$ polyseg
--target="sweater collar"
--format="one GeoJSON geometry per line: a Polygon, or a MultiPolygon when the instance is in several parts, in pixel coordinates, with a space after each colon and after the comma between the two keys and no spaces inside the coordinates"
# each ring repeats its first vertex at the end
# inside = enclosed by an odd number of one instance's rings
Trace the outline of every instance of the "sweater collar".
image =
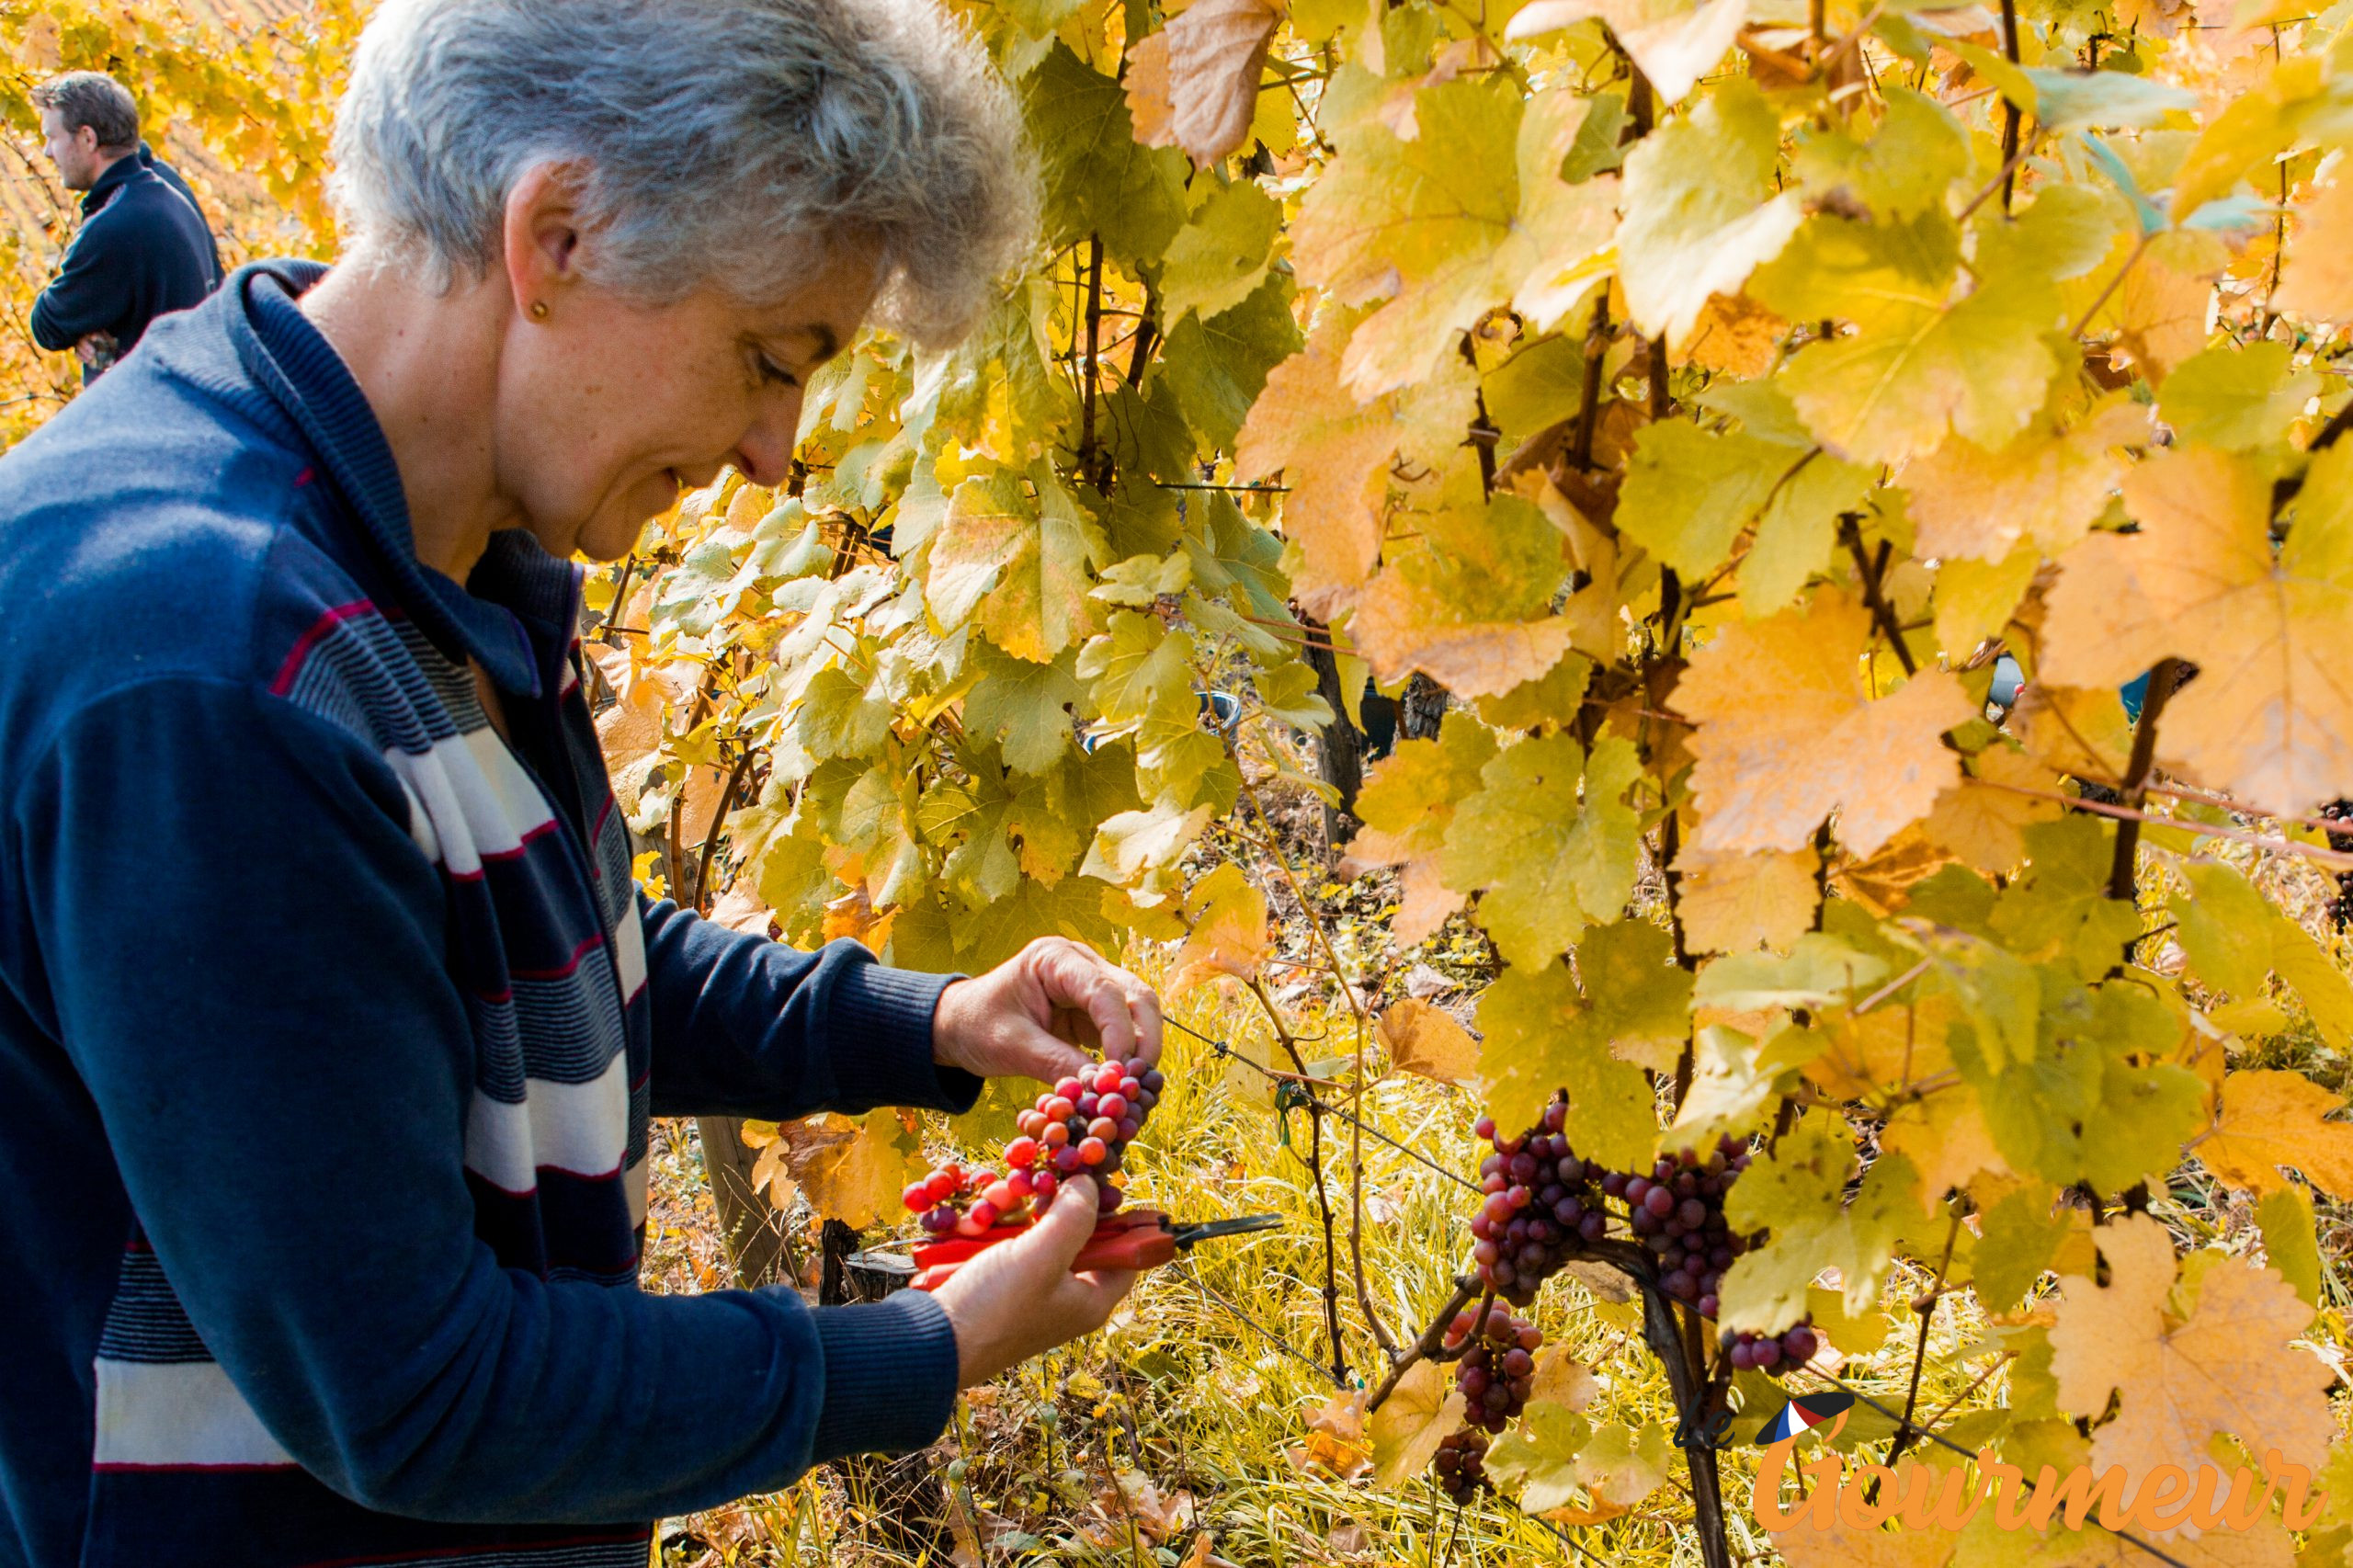
{"type": "Polygon", "coordinates": [[[85,219],[102,209],[122,187],[140,176],[151,172],[140,155],[134,153],[117,158],[85,193],[81,203],[81,212],[85,219]]]}
{"type": "Polygon", "coordinates": [[[551,555],[524,529],[501,530],[464,587],[417,560],[404,494],[392,453],[365,397],[335,348],[301,311],[295,301],[328,270],[316,261],[259,262],[239,269],[227,282],[229,328],[242,364],[306,436],[402,609],[428,639],[451,656],[473,656],[501,689],[537,698],[554,687],[557,670],[568,651],[577,610],[577,573],[572,564],[551,555]]]}

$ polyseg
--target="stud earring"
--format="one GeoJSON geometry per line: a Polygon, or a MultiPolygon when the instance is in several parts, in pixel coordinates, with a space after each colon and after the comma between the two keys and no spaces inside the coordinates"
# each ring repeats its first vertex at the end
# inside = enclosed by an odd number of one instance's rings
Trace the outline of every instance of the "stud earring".
{"type": "Polygon", "coordinates": [[[529,307],[529,312],[532,319],[542,321],[546,319],[549,313],[549,308],[545,301],[534,301],[529,307]]]}

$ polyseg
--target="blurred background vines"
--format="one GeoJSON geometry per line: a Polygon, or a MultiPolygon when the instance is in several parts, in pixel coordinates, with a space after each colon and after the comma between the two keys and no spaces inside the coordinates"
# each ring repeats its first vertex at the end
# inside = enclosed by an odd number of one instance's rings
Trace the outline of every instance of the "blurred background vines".
{"type": "MultiPolygon", "coordinates": [[[[1802,1565],[2335,1564],[2353,1543],[2353,1470],[2342,1457],[2352,994],[2340,935],[2353,733],[2353,449],[2344,324],[2353,319],[2353,12],[2279,0],[1007,0],[958,5],[1017,88],[1047,184],[1040,254],[961,349],[932,355],[869,335],[813,387],[790,483],[687,495],[588,595],[601,728],[648,892],[795,944],[850,937],[904,966],[974,971],[1054,931],[1124,954],[1171,997],[1175,1086],[1131,1164],[1140,1195],[1197,1218],[1272,1208],[1287,1225],[1154,1275],[1105,1339],[973,1394],[942,1448],[904,1466],[858,1466],[671,1528],[675,1562],[855,1557],[1211,1562],[1785,1557],[1802,1565]],[[2083,1529],[1762,1533],[1745,1508],[1755,1451],[1681,1443],[1721,1412],[1747,1437],[1787,1392],[1856,1393],[1838,1449],[1891,1467],[1890,1501],[1988,1450],[2017,1466],[2308,1463],[2331,1492],[2319,1521],[2142,1540],[2083,1529]],[[1530,1320],[1490,1352],[1449,1338],[1455,1312],[1496,1302],[1530,1320]]],[[[23,308],[64,236],[21,95],[53,68],[116,68],[146,99],[235,255],[324,248],[318,189],[326,112],[359,9],[0,3],[9,72],[7,437],[52,412],[69,364],[22,343],[23,308]]],[[[949,1125],[896,1116],[665,1128],[648,1278],[660,1290],[776,1279],[850,1290],[844,1256],[904,1230],[895,1195],[927,1154],[995,1143],[1011,1098],[949,1125]]]]}

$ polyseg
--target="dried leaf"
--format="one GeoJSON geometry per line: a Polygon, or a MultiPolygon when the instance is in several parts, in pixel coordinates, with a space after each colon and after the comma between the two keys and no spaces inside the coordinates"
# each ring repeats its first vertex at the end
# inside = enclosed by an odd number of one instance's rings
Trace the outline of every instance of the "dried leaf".
{"type": "Polygon", "coordinates": [[[1477,1074],[1478,1044],[1450,1015],[1428,1003],[1408,997],[1394,1003],[1381,1016],[1379,1036],[1395,1068],[1449,1084],[1463,1084],[1477,1074]]]}

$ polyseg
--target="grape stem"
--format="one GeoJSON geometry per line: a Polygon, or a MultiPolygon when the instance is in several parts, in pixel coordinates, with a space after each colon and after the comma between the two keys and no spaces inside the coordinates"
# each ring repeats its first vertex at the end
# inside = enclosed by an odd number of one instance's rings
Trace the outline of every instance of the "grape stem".
{"type": "MultiPolygon", "coordinates": [[[[1397,1355],[1388,1374],[1368,1397],[1365,1409],[1367,1415],[1379,1408],[1392,1392],[1405,1373],[1424,1359],[1452,1359],[1439,1349],[1447,1327],[1480,1289],[1476,1274],[1464,1274],[1455,1278],[1455,1290],[1415,1343],[1397,1355]]],[[[1466,1349],[1471,1340],[1467,1335],[1463,1343],[1466,1349]]]]}

